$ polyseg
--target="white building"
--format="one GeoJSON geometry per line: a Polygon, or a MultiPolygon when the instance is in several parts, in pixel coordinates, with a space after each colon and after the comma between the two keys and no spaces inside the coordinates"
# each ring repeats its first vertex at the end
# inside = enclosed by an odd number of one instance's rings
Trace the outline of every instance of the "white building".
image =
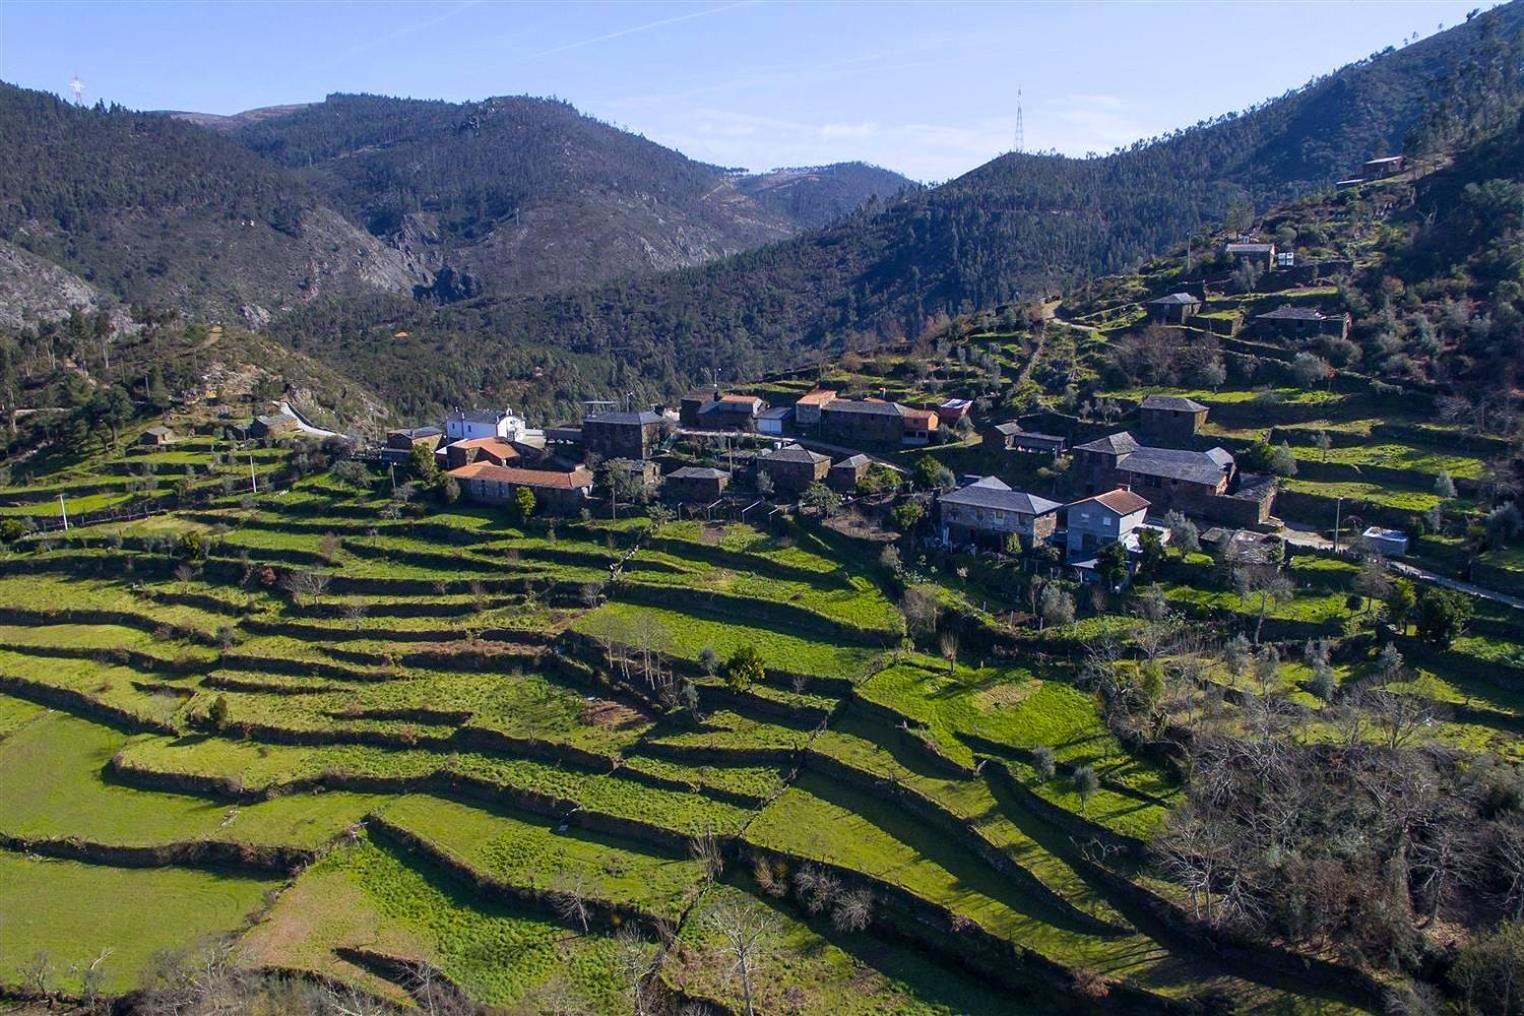
{"type": "Polygon", "coordinates": [[[502,410],[456,410],[447,414],[444,427],[445,436],[444,445],[463,440],[494,437],[507,441],[520,440],[525,434],[527,429],[524,421],[506,408],[502,410]]]}

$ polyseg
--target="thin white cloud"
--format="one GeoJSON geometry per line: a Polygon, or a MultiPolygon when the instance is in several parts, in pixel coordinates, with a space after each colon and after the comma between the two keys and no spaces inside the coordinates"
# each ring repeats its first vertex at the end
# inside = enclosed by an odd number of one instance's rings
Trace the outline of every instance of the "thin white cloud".
{"type": "Polygon", "coordinates": [[[666,26],[726,12],[741,8],[759,5],[763,0],[740,0],[740,2],[690,12],[575,41],[529,54],[527,58],[534,59],[541,58],[596,44],[646,32],[666,26]]]}
{"type": "Polygon", "coordinates": [[[401,26],[379,36],[354,44],[338,58],[344,60],[377,47],[411,36],[452,19],[467,10],[480,5],[486,0],[461,0],[442,12],[431,17],[401,26]]]}

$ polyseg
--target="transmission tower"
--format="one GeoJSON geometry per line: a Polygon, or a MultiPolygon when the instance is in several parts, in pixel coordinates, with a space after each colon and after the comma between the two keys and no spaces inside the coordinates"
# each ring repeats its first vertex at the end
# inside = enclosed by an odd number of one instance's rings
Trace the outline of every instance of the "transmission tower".
{"type": "Polygon", "coordinates": [[[1024,151],[1024,121],[1022,103],[1022,90],[1018,87],[1018,95],[1013,152],[1020,153],[1024,151]]]}

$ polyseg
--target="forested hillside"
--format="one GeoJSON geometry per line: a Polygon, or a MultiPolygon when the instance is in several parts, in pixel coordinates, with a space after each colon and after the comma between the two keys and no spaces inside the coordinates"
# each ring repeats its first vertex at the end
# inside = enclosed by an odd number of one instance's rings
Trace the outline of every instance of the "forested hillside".
{"type": "Polygon", "coordinates": [[[255,152],[296,171],[353,221],[422,260],[429,268],[471,278],[437,295],[449,298],[481,291],[493,294],[535,292],[601,282],[618,276],[691,265],[789,236],[804,227],[822,225],[873,196],[890,196],[910,183],[901,176],[867,166],[826,167],[780,180],[739,177],[583,115],[567,103],[527,97],[501,97],[463,104],[362,95],[333,95],[324,102],[237,126],[231,135],[255,152]]]}
{"type": "Polygon", "coordinates": [[[1524,6],[1512,3],[1434,37],[1346,68],[1259,107],[1093,160],[1012,153],[935,190],[911,194],[881,210],[863,209],[829,228],[706,266],[533,300],[478,300],[430,316],[389,301],[314,306],[289,322],[289,334],[317,351],[340,356],[406,404],[417,397],[412,381],[426,361],[440,386],[459,392],[511,382],[524,355],[544,346],[605,360],[608,384],[657,394],[715,370],[730,378],[919,332],[937,318],[1050,291],[1089,274],[1114,272],[1218,222],[1248,223],[1256,210],[1357,172],[1363,159],[1403,149],[1453,143],[1465,133],[1495,130],[1520,90],[1524,6]],[[399,327],[411,332],[411,342],[386,342],[384,356],[368,355],[399,327]]]}
{"type": "Polygon", "coordinates": [[[364,290],[408,292],[418,279],[397,254],[323,205],[314,191],[276,167],[265,164],[225,137],[168,117],[113,107],[79,108],[48,94],[0,84],[0,135],[6,139],[5,159],[0,160],[0,238],[53,261],[98,288],[123,300],[194,309],[211,317],[237,313],[245,307],[256,322],[285,303],[326,295],[342,297],[364,290]]]}

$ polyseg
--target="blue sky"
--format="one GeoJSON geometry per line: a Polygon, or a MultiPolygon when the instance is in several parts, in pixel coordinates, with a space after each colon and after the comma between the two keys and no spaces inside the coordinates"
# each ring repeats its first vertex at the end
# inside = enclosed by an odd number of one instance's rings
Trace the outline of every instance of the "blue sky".
{"type": "Polygon", "coordinates": [[[971,169],[1012,146],[1017,87],[1023,89],[1026,148],[1079,154],[1101,151],[1277,95],[1337,66],[1463,20],[1476,1],[1264,3],[812,3],[795,0],[717,0],[692,3],[510,3],[502,2],[284,3],[89,3],[0,0],[0,79],[63,93],[76,72],[85,84],[87,102],[100,98],[138,108],[230,113],[257,106],[315,100],[339,90],[468,101],[496,94],[549,95],[699,159],[753,169],[864,159],[924,180],[945,180],[971,169]]]}

